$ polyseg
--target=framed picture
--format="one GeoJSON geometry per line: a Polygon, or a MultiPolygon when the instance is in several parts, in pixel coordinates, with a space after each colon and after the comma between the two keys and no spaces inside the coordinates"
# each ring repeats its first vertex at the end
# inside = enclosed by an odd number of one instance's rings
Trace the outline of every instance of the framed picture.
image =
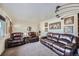
{"type": "Polygon", "coordinates": [[[46,21],[45,26],[46,27],[48,27],[48,23],[46,21]]]}
{"type": "Polygon", "coordinates": [[[48,32],[48,28],[45,28],[45,32],[48,32]]]}
{"type": "Polygon", "coordinates": [[[55,22],[57,23],[53,23],[49,24],[49,29],[61,29],[61,22],[55,22]]]}
{"type": "Polygon", "coordinates": [[[64,29],[64,33],[73,33],[73,26],[65,26],[64,29]]]}
{"type": "Polygon", "coordinates": [[[74,16],[72,16],[64,19],[64,23],[65,25],[70,24],[74,24],[74,16]]]}

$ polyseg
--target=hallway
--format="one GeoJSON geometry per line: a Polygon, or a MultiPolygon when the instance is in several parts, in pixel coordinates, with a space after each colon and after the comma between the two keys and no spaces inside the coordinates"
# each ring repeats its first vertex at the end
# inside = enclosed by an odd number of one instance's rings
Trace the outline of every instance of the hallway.
{"type": "Polygon", "coordinates": [[[58,55],[53,52],[48,48],[43,45],[39,42],[34,42],[36,43],[31,43],[23,45],[18,47],[12,48],[7,49],[3,55],[4,56],[56,56],[58,55]]]}

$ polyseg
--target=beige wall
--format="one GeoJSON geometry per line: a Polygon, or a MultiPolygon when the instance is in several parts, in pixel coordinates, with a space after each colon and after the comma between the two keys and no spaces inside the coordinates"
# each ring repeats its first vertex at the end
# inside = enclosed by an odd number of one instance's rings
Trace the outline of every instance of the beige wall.
{"type": "Polygon", "coordinates": [[[42,35],[46,35],[46,32],[44,32],[44,23],[47,22],[50,24],[50,23],[61,22],[61,29],[57,29],[53,30],[55,29],[49,30],[47,31],[49,32],[53,32],[57,33],[55,32],[60,33],[64,33],[64,26],[73,26],[73,33],[70,33],[76,36],[78,36],[78,15],[77,15],[79,12],[79,5],[78,7],[79,4],[67,4],[63,5],[62,7],[60,7],[56,13],[57,14],[61,17],[60,18],[56,18],[55,14],[51,19],[48,19],[40,23],[40,29],[42,33],[40,34],[42,35]],[[70,16],[74,16],[74,24],[66,25],[64,25],[64,18],[62,21],[61,18],[63,18],[72,17],[70,16]]]}
{"type": "MultiPolygon", "coordinates": [[[[48,29],[48,32],[60,33],[64,33],[64,26],[73,26],[73,33],[69,33],[77,36],[78,36],[78,24],[77,13],[69,14],[69,13],[64,15],[61,17],[65,18],[69,17],[74,16],[74,24],[68,25],[64,25],[64,18],[62,21],[60,16],[60,18],[58,18],[54,17],[45,21],[41,22],[40,25],[40,29],[42,33],[40,34],[43,36],[47,35],[46,34],[46,32],[44,32],[44,27],[45,29],[44,24],[46,22],[48,22],[48,24],[57,22],[61,22],[61,29],[51,29],[53,30],[48,29]]],[[[49,26],[48,27],[49,29],[49,26]]]]}
{"type": "Polygon", "coordinates": [[[13,28],[13,32],[22,32],[27,34],[28,33],[27,28],[29,26],[33,27],[32,28],[32,31],[37,32],[38,32],[39,28],[38,24],[40,23],[32,23],[20,24],[16,23],[18,24],[14,24],[13,28]]]}
{"type": "Polygon", "coordinates": [[[8,16],[4,11],[0,9],[0,16],[1,14],[4,18],[5,16],[6,21],[6,29],[5,30],[6,34],[5,32],[4,37],[0,38],[0,56],[2,54],[5,49],[5,39],[9,37],[8,26],[9,28],[9,21],[6,17],[7,16],[8,16]]]}

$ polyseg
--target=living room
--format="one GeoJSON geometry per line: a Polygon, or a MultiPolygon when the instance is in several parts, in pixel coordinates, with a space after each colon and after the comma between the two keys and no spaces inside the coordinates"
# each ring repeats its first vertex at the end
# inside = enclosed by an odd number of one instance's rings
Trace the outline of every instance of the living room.
{"type": "Polygon", "coordinates": [[[0,6],[0,34],[1,32],[0,37],[0,55],[5,56],[3,55],[8,56],[60,56],[58,55],[63,56],[75,56],[79,55],[78,53],[79,53],[78,49],[79,45],[78,37],[79,35],[79,25],[78,27],[79,20],[78,22],[79,18],[79,3],[18,3],[20,4],[16,3],[1,3],[0,6]],[[27,53],[24,52],[26,51],[27,53]]]}

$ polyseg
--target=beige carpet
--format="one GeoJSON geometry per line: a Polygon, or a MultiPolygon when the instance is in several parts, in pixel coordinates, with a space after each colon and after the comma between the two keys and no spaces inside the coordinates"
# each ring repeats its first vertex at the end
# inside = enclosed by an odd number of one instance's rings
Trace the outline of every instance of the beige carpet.
{"type": "Polygon", "coordinates": [[[56,54],[48,48],[40,43],[41,42],[34,42],[36,43],[31,43],[20,46],[12,48],[7,49],[3,55],[8,56],[57,56],[57,54],[56,54]]]}

